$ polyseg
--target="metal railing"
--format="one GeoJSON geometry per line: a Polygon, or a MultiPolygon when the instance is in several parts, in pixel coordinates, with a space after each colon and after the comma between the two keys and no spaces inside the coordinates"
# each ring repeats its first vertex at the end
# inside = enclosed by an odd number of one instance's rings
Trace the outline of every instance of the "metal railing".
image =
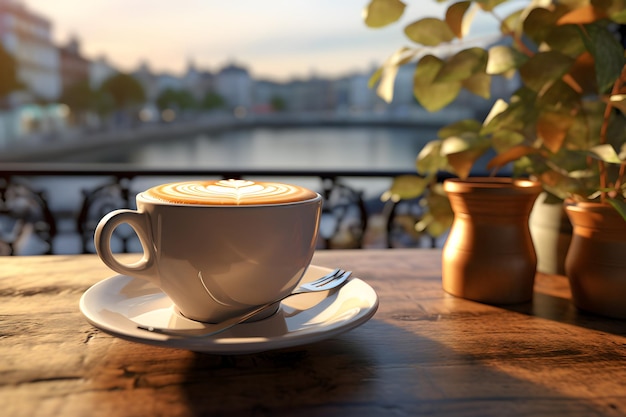
{"type": "MultiPolygon", "coordinates": [[[[119,208],[134,208],[136,193],[154,184],[190,178],[270,179],[279,181],[299,183],[320,192],[324,200],[318,248],[367,248],[430,247],[442,244],[429,236],[416,233],[413,227],[423,213],[418,199],[399,203],[381,203],[379,196],[397,176],[415,173],[403,171],[373,171],[245,170],[159,169],[110,164],[2,163],[0,167],[0,255],[11,255],[93,253],[93,233],[98,222],[109,211],[119,208]]],[[[117,252],[134,252],[140,250],[140,245],[133,231],[120,227],[116,232],[116,241],[111,244],[117,252]]]]}

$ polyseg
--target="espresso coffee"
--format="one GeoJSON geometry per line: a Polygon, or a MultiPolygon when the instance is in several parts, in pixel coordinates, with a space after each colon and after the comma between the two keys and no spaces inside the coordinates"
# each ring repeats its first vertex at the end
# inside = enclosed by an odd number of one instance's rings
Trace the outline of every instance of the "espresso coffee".
{"type": "Polygon", "coordinates": [[[203,181],[190,181],[164,184],[151,188],[144,192],[145,197],[162,202],[174,204],[231,206],[248,205],[266,205],[283,204],[310,200],[317,198],[317,193],[302,187],[288,184],[269,182],[260,182],[245,180],[231,180],[203,181]]]}
{"type": "Polygon", "coordinates": [[[181,314],[189,319],[213,323],[222,321],[287,295],[295,288],[309,265],[316,247],[323,196],[302,187],[270,182],[257,182],[242,180],[223,180],[219,181],[190,181],[160,185],[136,194],[137,210],[119,209],[106,214],[99,223],[94,234],[95,247],[102,261],[117,273],[149,280],[159,287],[171,300],[181,314]],[[136,233],[141,243],[143,255],[139,262],[125,263],[116,257],[111,248],[114,229],[123,224],[129,225],[136,233]]]}

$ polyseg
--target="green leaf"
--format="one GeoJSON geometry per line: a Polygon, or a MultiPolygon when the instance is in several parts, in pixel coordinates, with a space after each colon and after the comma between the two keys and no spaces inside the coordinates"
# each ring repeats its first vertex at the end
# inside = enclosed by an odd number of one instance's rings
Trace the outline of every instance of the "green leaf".
{"type": "Polygon", "coordinates": [[[408,38],[417,43],[427,46],[436,46],[445,42],[449,42],[454,39],[455,35],[454,34],[446,22],[440,19],[429,17],[427,17],[412,23],[403,30],[408,38]]]}
{"type": "Polygon", "coordinates": [[[624,114],[626,115],[626,94],[616,94],[618,95],[613,95],[609,97],[609,100],[612,106],[618,109],[624,114]]]}
{"type": "Polygon", "coordinates": [[[462,81],[462,87],[474,94],[485,99],[489,99],[491,94],[491,76],[483,72],[477,72],[468,78],[462,81]]]}
{"type": "Polygon", "coordinates": [[[441,148],[442,142],[439,140],[435,140],[427,143],[419,153],[416,159],[416,167],[419,174],[426,175],[436,174],[439,171],[447,170],[448,165],[446,157],[441,154],[441,148]]]}
{"type": "Polygon", "coordinates": [[[526,90],[518,90],[518,95],[513,96],[510,103],[503,109],[504,106],[500,105],[498,109],[492,109],[488,118],[481,131],[481,135],[489,135],[501,129],[523,132],[526,129],[534,125],[534,121],[537,115],[538,111],[534,106],[535,102],[532,94],[526,94],[526,90]]]}
{"type": "Polygon", "coordinates": [[[380,81],[377,89],[377,93],[381,98],[387,102],[391,102],[393,98],[395,80],[399,67],[409,62],[415,56],[416,52],[413,48],[403,47],[397,51],[386,61],[382,67],[375,72],[368,82],[370,89],[378,81],[380,81]]]}
{"type": "Polygon", "coordinates": [[[578,170],[570,171],[568,176],[569,178],[578,179],[587,179],[595,177],[597,174],[593,170],[587,169],[582,169],[578,170]]]}
{"type": "Polygon", "coordinates": [[[502,74],[512,69],[516,69],[526,61],[527,57],[523,54],[515,49],[504,45],[498,45],[489,49],[486,70],[486,74],[502,74]]]}
{"type": "MultiPolygon", "coordinates": [[[[562,199],[585,192],[581,190],[585,188],[582,184],[587,183],[580,178],[575,178],[575,177],[551,170],[544,172],[537,176],[539,180],[542,184],[544,189],[549,192],[562,199]]],[[[586,181],[589,178],[585,178],[586,181]]]]}
{"type": "Polygon", "coordinates": [[[545,43],[553,50],[556,50],[573,58],[575,58],[586,50],[585,45],[581,37],[577,25],[567,25],[555,26],[549,31],[545,39],[545,43]]]}
{"type": "Polygon", "coordinates": [[[406,6],[401,0],[372,0],[363,10],[363,18],[366,25],[372,28],[379,28],[397,21],[402,15],[406,6]]]}
{"type": "MultiPolygon", "coordinates": [[[[426,203],[430,210],[424,214],[420,220],[415,226],[415,230],[420,233],[424,232],[433,237],[438,237],[440,236],[450,229],[451,226],[454,219],[454,214],[451,208],[442,210],[436,206],[436,201],[431,201],[429,198],[426,203]]],[[[445,200],[449,207],[449,200],[444,196],[438,199],[445,200]]]]}
{"type": "Polygon", "coordinates": [[[577,108],[579,107],[581,98],[580,94],[575,91],[566,83],[561,80],[557,80],[544,92],[542,96],[538,97],[538,104],[540,104],[542,108],[551,108],[566,109],[572,111],[572,114],[576,113],[577,108]]]}
{"type": "Polygon", "coordinates": [[[503,35],[508,36],[512,34],[519,35],[523,29],[522,27],[524,10],[518,10],[510,14],[505,18],[502,21],[500,25],[500,31],[503,35]]]}
{"type": "Polygon", "coordinates": [[[484,120],[482,126],[484,127],[488,126],[495,117],[506,110],[509,105],[505,100],[501,99],[497,99],[494,103],[488,114],[484,120]]]}
{"type": "Polygon", "coordinates": [[[368,82],[368,88],[372,88],[378,83],[381,78],[382,74],[384,70],[384,67],[380,67],[375,71],[369,79],[368,82]]]}
{"type": "Polygon", "coordinates": [[[414,74],[413,85],[413,90],[415,98],[429,111],[438,111],[456,99],[461,89],[461,83],[457,81],[451,82],[434,82],[435,78],[439,72],[443,65],[443,61],[432,55],[426,55],[419,61],[414,74]]]}
{"type": "Polygon", "coordinates": [[[463,50],[455,54],[445,61],[445,62],[435,78],[435,82],[442,82],[459,81],[467,79],[476,73],[484,70],[487,62],[487,52],[481,48],[476,47],[463,50]]]}
{"type": "Polygon", "coordinates": [[[619,156],[615,150],[611,145],[607,144],[603,144],[592,147],[589,151],[588,155],[595,159],[601,160],[607,163],[616,164],[621,164],[625,161],[620,160],[619,156]]]}
{"type": "Polygon", "coordinates": [[[380,77],[380,81],[378,87],[376,91],[378,96],[388,103],[390,103],[393,99],[394,87],[395,79],[399,69],[399,67],[394,65],[390,65],[384,67],[380,77]]]}
{"type": "Polygon", "coordinates": [[[622,143],[618,157],[622,160],[626,161],[626,142],[622,143]]]}
{"type": "Polygon", "coordinates": [[[485,11],[491,11],[497,6],[500,4],[507,2],[509,0],[476,0],[476,2],[479,6],[479,7],[485,11]]]}
{"type": "Polygon", "coordinates": [[[472,149],[479,143],[478,138],[478,134],[474,132],[464,132],[458,135],[448,137],[443,140],[441,146],[441,154],[446,156],[452,154],[466,151],[472,149]]]}
{"type": "Polygon", "coordinates": [[[468,14],[466,20],[466,13],[472,3],[469,1],[463,1],[451,4],[446,11],[445,20],[448,25],[457,38],[462,39],[468,31],[470,22],[473,16],[468,14]]]}
{"type": "Polygon", "coordinates": [[[556,13],[544,8],[533,8],[524,21],[523,26],[524,34],[530,38],[534,43],[538,45],[542,43],[553,28],[557,19],[556,13]]]}
{"type": "Polygon", "coordinates": [[[482,156],[483,156],[487,149],[485,148],[479,148],[475,149],[470,149],[460,152],[447,155],[448,162],[452,168],[454,172],[459,178],[464,179],[468,177],[475,162],[482,156]]]}
{"type": "Polygon", "coordinates": [[[593,144],[599,142],[599,135],[602,118],[603,108],[603,103],[597,102],[592,106],[588,104],[579,111],[575,116],[573,125],[568,132],[566,141],[571,149],[587,149],[590,143],[593,144]]]}
{"type": "Polygon", "coordinates": [[[481,128],[481,123],[476,120],[472,119],[466,119],[454,123],[449,125],[442,128],[438,131],[438,136],[441,140],[452,136],[456,136],[461,135],[467,132],[472,132],[479,133],[481,128]]]}
{"type": "Polygon", "coordinates": [[[537,150],[531,147],[524,145],[516,145],[501,153],[500,153],[490,160],[487,166],[488,169],[499,168],[522,157],[536,152],[537,150]]]}
{"type": "Polygon", "coordinates": [[[624,8],[624,9],[612,12],[609,16],[611,20],[612,20],[617,23],[622,24],[626,24],[626,8],[624,8]]]}
{"type": "Polygon", "coordinates": [[[568,72],[574,61],[574,59],[556,51],[546,51],[537,53],[521,66],[519,70],[522,79],[527,86],[534,91],[541,93],[568,72]]]}
{"type": "Polygon", "coordinates": [[[566,147],[562,147],[558,153],[554,155],[550,158],[550,162],[552,162],[561,169],[568,172],[579,171],[584,170],[588,168],[588,157],[584,154],[582,152],[568,149],[566,147]]]}
{"type": "Polygon", "coordinates": [[[501,153],[508,150],[514,146],[519,145],[525,142],[525,137],[521,133],[511,130],[501,129],[494,132],[491,139],[492,143],[492,146],[497,153],[501,153]]]}
{"type": "Polygon", "coordinates": [[[596,77],[599,92],[602,93],[610,90],[615,81],[619,76],[625,63],[624,54],[624,49],[613,35],[604,27],[597,23],[585,25],[584,30],[578,28],[587,48],[594,58],[595,63],[596,77]]]}
{"type": "MultiPolygon", "coordinates": [[[[426,215],[430,220],[425,228],[426,232],[431,236],[435,237],[439,237],[449,230],[454,219],[454,214],[451,207],[444,210],[432,208],[436,205],[432,200],[428,200],[430,211],[426,215]]],[[[440,197],[440,199],[445,201],[449,207],[449,200],[445,197],[440,197]]]]}
{"type": "Polygon", "coordinates": [[[446,156],[449,164],[460,178],[467,178],[475,161],[483,155],[490,146],[489,141],[480,137],[476,132],[465,132],[460,135],[448,137],[442,141],[441,150],[441,154],[446,156]]]}
{"type": "Polygon", "coordinates": [[[432,179],[417,176],[415,175],[402,175],[394,178],[391,188],[380,198],[384,201],[388,200],[397,201],[416,198],[424,194],[427,187],[430,183],[432,179]]]}
{"type": "Polygon", "coordinates": [[[601,7],[603,8],[610,19],[617,23],[626,24],[626,0],[604,0],[600,2],[596,1],[593,5],[600,6],[596,3],[601,3],[601,7]]]}
{"type": "Polygon", "coordinates": [[[626,221],[626,203],[624,200],[615,198],[607,198],[607,202],[620,214],[622,218],[626,221]]]}
{"type": "Polygon", "coordinates": [[[556,205],[557,204],[562,205],[564,200],[560,198],[553,194],[549,192],[546,192],[546,197],[543,201],[542,203],[545,204],[552,204],[556,205]]]}
{"type": "Polygon", "coordinates": [[[544,111],[540,113],[536,126],[538,138],[542,141],[543,145],[553,153],[557,153],[563,144],[568,131],[574,122],[574,118],[570,113],[563,111],[544,111]]]}

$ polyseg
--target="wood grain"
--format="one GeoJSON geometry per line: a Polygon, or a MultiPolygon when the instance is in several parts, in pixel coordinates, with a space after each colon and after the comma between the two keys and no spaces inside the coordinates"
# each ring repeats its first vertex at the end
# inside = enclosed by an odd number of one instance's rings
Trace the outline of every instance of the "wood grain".
{"type": "Polygon", "coordinates": [[[564,277],[538,275],[533,302],[506,308],[472,302],[447,295],[441,289],[440,250],[358,250],[352,251],[318,251],[313,263],[320,266],[349,268],[375,288],[380,298],[380,307],[374,318],[362,326],[341,336],[306,346],[250,355],[219,356],[156,347],[124,341],[106,334],[89,325],[78,310],[79,297],[93,284],[113,274],[94,255],[0,258],[0,415],[9,417],[56,416],[276,416],[419,416],[626,416],[626,322],[581,313],[571,305],[568,282],[564,277]]]}

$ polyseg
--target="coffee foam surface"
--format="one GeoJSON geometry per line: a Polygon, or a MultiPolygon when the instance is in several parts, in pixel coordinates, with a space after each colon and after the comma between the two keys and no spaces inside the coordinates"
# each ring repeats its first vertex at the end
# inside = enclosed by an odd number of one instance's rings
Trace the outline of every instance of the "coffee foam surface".
{"type": "Polygon", "coordinates": [[[310,200],[317,197],[317,193],[302,187],[288,184],[269,182],[260,182],[245,180],[220,180],[216,181],[193,181],[163,184],[149,189],[144,194],[152,199],[173,204],[212,205],[229,205],[233,206],[240,205],[279,204],[310,200]]]}

